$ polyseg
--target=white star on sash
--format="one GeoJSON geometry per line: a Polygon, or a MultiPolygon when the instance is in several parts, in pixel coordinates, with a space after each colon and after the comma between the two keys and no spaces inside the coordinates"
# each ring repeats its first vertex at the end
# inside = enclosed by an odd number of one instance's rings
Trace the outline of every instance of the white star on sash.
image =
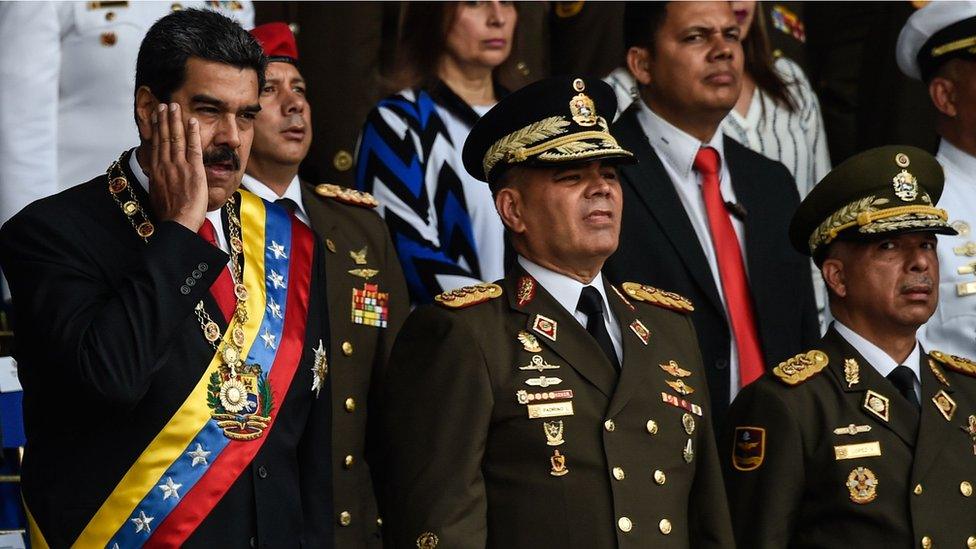
{"type": "Polygon", "coordinates": [[[268,274],[268,279],[272,284],[275,289],[285,288],[284,277],[272,269],[269,275],[268,274]]]}
{"type": "Polygon", "coordinates": [[[174,483],[171,477],[167,477],[165,484],[158,485],[158,488],[162,490],[164,495],[164,501],[170,497],[174,497],[175,499],[179,499],[178,489],[182,488],[182,484],[174,483]]]}
{"type": "Polygon", "coordinates": [[[142,532],[144,529],[147,534],[151,532],[150,525],[149,527],[150,522],[154,520],[154,517],[148,516],[144,512],[140,509],[139,516],[129,520],[134,524],[136,528],[136,533],[142,532]]]}
{"type": "Polygon", "coordinates": [[[192,459],[191,467],[195,467],[200,464],[204,465],[208,465],[207,457],[211,454],[211,451],[205,451],[202,447],[200,443],[196,443],[196,449],[187,453],[192,459]]]}
{"type": "Polygon", "coordinates": [[[270,333],[266,326],[264,333],[260,336],[264,342],[267,347],[273,349],[276,347],[276,336],[270,333]]]}
{"type": "Polygon", "coordinates": [[[272,240],[271,244],[268,248],[274,255],[276,259],[287,259],[287,255],[284,246],[272,240]]]}
{"type": "Polygon", "coordinates": [[[283,318],[281,311],[280,305],[276,303],[274,299],[270,298],[267,306],[271,313],[273,317],[280,319],[283,318]]]}

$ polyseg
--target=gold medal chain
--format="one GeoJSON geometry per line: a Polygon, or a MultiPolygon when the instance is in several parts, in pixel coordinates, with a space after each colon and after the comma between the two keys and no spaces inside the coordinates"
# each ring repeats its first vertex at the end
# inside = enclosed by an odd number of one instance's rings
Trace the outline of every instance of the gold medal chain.
{"type": "MultiPolygon", "coordinates": [[[[244,303],[247,298],[247,291],[243,283],[242,271],[240,258],[243,248],[241,237],[241,222],[233,207],[237,200],[232,195],[224,206],[229,221],[231,274],[234,279],[235,308],[231,322],[231,336],[221,349],[218,342],[221,338],[219,327],[206,310],[203,301],[196,303],[195,312],[204,336],[219,354],[222,362],[229,369],[232,378],[237,377],[236,370],[244,359],[242,355],[245,336],[243,327],[248,318],[244,303]]],[[[121,166],[122,156],[110,165],[107,171],[107,177],[109,181],[109,192],[137,234],[147,243],[154,232],[154,227],[129,183],[121,166]],[[129,200],[123,202],[118,195],[127,190],[129,200]],[[135,221],[137,217],[141,218],[140,222],[135,221]]]]}

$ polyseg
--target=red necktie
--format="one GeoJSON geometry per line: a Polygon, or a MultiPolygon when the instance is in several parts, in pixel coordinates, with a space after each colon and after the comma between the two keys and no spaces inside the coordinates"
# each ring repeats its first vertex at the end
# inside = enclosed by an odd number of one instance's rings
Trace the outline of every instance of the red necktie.
{"type": "Polygon", "coordinates": [[[720,161],[718,153],[714,148],[704,147],[698,151],[693,166],[702,176],[702,191],[711,236],[717,259],[721,283],[731,324],[732,334],[735,339],[738,353],[740,387],[744,387],[761,376],[764,370],[764,361],[760,347],[752,300],[739,243],[720,191],[719,182],[719,171],[720,161]]]}
{"type": "MultiPolygon", "coordinates": [[[[225,266],[215,282],[211,287],[211,292],[222,312],[224,316],[225,320],[229,321],[234,311],[236,304],[234,293],[233,284],[230,274],[229,269],[225,266]]],[[[215,230],[213,225],[209,219],[206,218],[198,233],[202,237],[212,245],[219,248],[216,238],[215,230]]]]}

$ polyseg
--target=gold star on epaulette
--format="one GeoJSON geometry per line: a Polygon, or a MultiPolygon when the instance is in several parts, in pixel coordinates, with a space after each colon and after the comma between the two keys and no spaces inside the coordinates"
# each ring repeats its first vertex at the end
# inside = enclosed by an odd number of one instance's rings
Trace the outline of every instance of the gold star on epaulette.
{"type": "Polygon", "coordinates": [[[315,187],[316,193],[327,198],[331,198],[340,202],[357,206],[370,208],[374,208],[379,205],[378,201],[369,193],[347,188],[332,184],[320,184],[315,187]]]}
{"type": "Polygon", "coordinates": [[[823,352],[818,350],[812,350],[805,353],[801,353],[781,363],[773,369],[774,375],[784,383],[791,386],[797,385],[809,379],[819,373],[826,368],[829,362],[827,355],[823,352]]]}
{"type": "Polygon", "coordinates": [[[636,300],[648,303],[671,310],[685,313],[694,311],[694,307],[690,300],[678,294],[662,290],[646,285],[630,282],[626,282],[621,285],[627,295],[636,300]]]}
{"type": "Polygon", "coordinates": [[[435,302],[446,308],[457,309],[464,308],[496,298],[500,297],[504,291],[499,285],[492,283],[484,283],[464,287],[444,292],[435,297],[435,302]]]}
{"type": "Polygon", "coordinates": [[[971,376],[976,378],[976,362],[966,358],[948,354],[933,350],[929,353],[930,357],[941,363],[951,370],[971,376]]]}

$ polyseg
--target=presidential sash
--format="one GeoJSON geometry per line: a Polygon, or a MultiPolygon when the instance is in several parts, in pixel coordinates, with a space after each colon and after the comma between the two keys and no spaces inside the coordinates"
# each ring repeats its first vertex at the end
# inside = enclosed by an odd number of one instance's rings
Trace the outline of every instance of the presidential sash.
{"type": "MultiPolygon", "coordinates": [[[[246,357],[239,370],[229,377],[216,353],[201,378],[168,422],[131,466],[72,545],[87,547],[171,547],[181,545],[210,513],[267,440],[298,367],[304,344],[314,242],[311,230],[284,210],[242,190],[240,214],[244,261],[243,283],[247,290],[242,356],[246,357]]],[[[45,546],[42,533],[31,520],[31,535],[34,546],[45,546]]],[[[222,338],[232,338],[233,322],[222,338]]]]}

